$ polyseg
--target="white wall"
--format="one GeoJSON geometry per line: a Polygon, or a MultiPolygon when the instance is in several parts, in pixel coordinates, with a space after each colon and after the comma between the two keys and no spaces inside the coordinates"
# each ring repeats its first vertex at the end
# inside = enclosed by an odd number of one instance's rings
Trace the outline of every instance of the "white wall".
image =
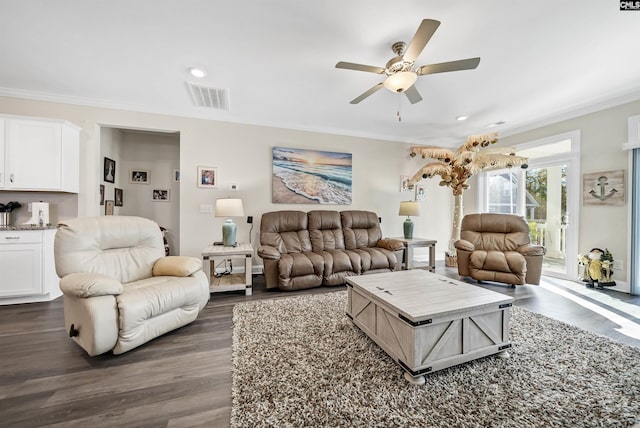
{"type": "MultiPolygon", "coordinates": [[[[105,207],[99,207],[98,187],[102,180],[102,157],[100,153],[100,127],[175,131],[180,134],[180,255],[200,256],[201,249],[215,240],[221,240],[221,227],[224,220],[216,218],[211,214],[200,214],[200,204],[215,204],[215,199],[230,196],[243,198],[246,215],[254,216],[252,241],[257,248],[260,217],[264,212],[287,209],[358,209],[376,211],[381,218],[384,236],[401,236],[403,218],[398,216],[399,201],[407,199],[407,194],[399,192],[399,176],[413,174],[420,166],[420,162],[410,158],[407,145],[396,142],[204,120],[29,100],[0,97],[0,113],[65,119],[81,127],[81,184],[78,200],[78,216],[98,215],[105,207]],[[353,153],[353,203],[347,206],[327,205],[288,205],[271,203],[272,146],[304,148],[353,153]],[[197,165],[218,167],[219,185],[217,189],[197,188],[197,165]],[[239,192],[231,192],[228,187],[232,182],[239,185],[239,192]]],[[[428,183],[427,199],[423,204],[426,210],[416,221],[415,236],[438,239],[437,255],[441,258],[450,234],[450,217],[452,202],[449,189],[440,188],[434,179],[428,183]]],[[[237,221],[239,239],[246,240],[249,236],[249,224],[237,221]]],[[[117,163],[118,183],[121,184],[122,160],[117,163]]],[[[261,259],[255,258],[253,264],[261,264],[261,259]]]]}

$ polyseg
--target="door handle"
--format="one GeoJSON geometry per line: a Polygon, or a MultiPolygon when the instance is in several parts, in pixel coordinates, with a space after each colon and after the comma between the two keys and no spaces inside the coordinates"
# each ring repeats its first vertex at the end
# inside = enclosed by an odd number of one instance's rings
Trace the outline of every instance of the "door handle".
{"type": "Polygon", "coordinates": [[[10,182],[13,183],[14,181],[14,174],[12,173],[9,178],[10,178],[10,182]]]}

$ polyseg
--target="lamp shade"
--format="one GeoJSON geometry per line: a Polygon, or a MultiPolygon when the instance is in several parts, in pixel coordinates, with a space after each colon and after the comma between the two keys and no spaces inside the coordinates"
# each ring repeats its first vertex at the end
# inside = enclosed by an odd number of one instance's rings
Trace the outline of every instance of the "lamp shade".
{"type": "Polygon", "coordinates": [[[412,201],[403,201],[400,203],[399,214],[401,216],[420,216],[420,207],[418,202],[412,201]]]}
{"type": "Polygon", "coordinates": [[[402,71],[391,75],[384,80],[384,87],[394,92],[400,93],[405,91],[411,87],[416,81],[418,76],[415,72],[406,71],[402,71]]]}
{"type": "Polygon", "coordinates": [[[216,204],[215,217],[243,217],[244,215],[242,199],[235,199],[228,198],[224,199],[217,199],[216,204]]]}

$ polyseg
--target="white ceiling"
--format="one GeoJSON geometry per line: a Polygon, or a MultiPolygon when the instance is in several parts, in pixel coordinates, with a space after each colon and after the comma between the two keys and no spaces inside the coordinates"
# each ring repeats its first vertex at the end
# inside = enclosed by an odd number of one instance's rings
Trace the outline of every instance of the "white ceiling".
{"type": "Polygon", "coordinates": [[[640,12],[620,12],[618,0],[484,0],[480,1],[388,0],[113,0],[109,1],[85,0],[0,0],[0,95],[24,97],[239,122],[431,144],[458,145],[467,135],[497,130],[504,135],[557,118],[640,98],[640,12]],[[383,88],[356,106],[348,102],[384,79],[380,75],[333,68],[338,60],[382,67],[393,55],[390,45],[398,40],[409,42],[423,17],[443,22],[415,63],[421,65],[480,56],[482,61],[476,70],[420,76],[416,85],[425,100],[413,106],[401,96],[401,123],[397,120],[398,95],[383,88]],[[230,112],[194,107],[184,81],[230,90],[230,112]],[[198,80],[187,75],[190,66],[204,67],[209,75],[198,80]],[[503,120],[506,124],[490,129],[487,124],[503,120]],[[470,115],[466,122],[455,121],[458,115],[470,115]]]}

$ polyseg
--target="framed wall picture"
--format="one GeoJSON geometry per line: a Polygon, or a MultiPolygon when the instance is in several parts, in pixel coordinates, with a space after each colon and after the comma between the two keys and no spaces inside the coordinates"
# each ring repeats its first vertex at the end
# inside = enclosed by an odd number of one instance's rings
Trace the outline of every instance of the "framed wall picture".
{"type": "Polygon", "coordinates": [[[168,202],[170,199],[170,191],[167,189],[153,189],[152,196],[152,200],[155,201],[168,202]]]}
{"type": "Polygon", "coordinates": [[[101,184],[99,185],[100,201],[100,206],[103,206],[104,204],[104,198],[105,186],[101,184]]]}
{"type": "Polygon", "coordinates": [[[583,205],[625,205],[625,170],[615,170],[613,171],[606,171],[583,174],[583,205]]]}
{"type": "Polygon", "coordinates": [[[115,161],[109,158],[105,157],[104,159],[103,180],[110,183],[115,183],[116,163],[115,161]]]}
{"type": "Polygon", "coordinates": [[[216,188],[218,179],[216,167],[198,166],[197,173],[198,187],[205,188],[216,188]]]}
{"type": "Polygon", "coordinates": [[[426,185],[416,184],[415,189],[415,200],[417,201],[421,201],[426,199],[426,185]]]}
{"type": "Polygon", "coordinates": [[[273,147],[272,154],[272,202],[288,204],[327,204],[348,205],[352,203],[352,153],[334,152],[284,147],[273,147]]]}
{"type": "Polygon", "coordinates": [[[180,170],[176,169],[174,170],[173,171],[173,181],[176,182],[180,182],[180,170]]]}
{"type": "Polygon", "coordinates": [[[114,201],[112,200],[106,200],[105,203],[105,215],[113,215],[114,213],[114,201]]]}
{"type": "Polygon", "coordinates": [[[123,189],[115,188],[114,193],[115,206],[121,207],[122,205],[123,207],[123,189]]]}
{"type": "Polygon", "coordinates": [[[409,184],[410,176],[405,175],[401,175],[400,178],[400,192],[408,192],[412,190],[409,186],[409,184]]]}
{"type": "Polygon", "coordinates": [[[130,170],[129,173],[129,181],[130,183],[139,184],[149,184],[150,176],[150,171],[146,170],[138,169],[134,169],[136,170],[130,170]]]}

